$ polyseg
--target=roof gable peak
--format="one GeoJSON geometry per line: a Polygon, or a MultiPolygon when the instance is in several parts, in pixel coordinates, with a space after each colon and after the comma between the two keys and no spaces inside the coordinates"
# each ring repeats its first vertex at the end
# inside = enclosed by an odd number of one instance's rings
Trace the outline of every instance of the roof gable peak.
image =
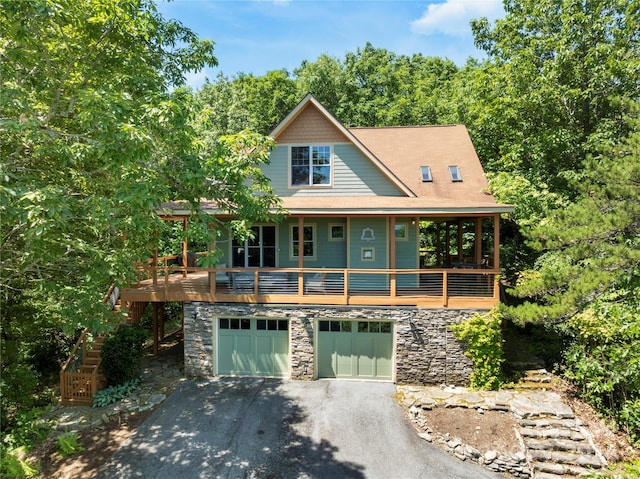
{"type": "Polygon", "coordinates": [[[366,157],[401,191],[409,197],[416,197],[417,195],[404,183],[378,158],[354,135],[338,120],[309,92],[280,123],[276,127],[269,135],[277,141],[279,136],[281,136],[285,131],[308,107],[313,106],[347,141],[351,143],[366,157]]]}

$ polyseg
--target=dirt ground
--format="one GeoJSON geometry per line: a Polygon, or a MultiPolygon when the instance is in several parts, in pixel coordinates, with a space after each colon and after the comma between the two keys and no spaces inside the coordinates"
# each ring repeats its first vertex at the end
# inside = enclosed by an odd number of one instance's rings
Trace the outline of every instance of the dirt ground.
{"type": "Polygon", "coordinates": [[[151,411],[128,416],[127,418],[114,419],[104,426],[80,431],[77,436],[78,442],[85,450],[63,458],[58,451],[56,440],[52,438],[48,439],[34,448],[29,456],[36,462],[40,464],[40,477],[49,479],[90,479],[95,475],[100,466],[106,462],[119,447],[149,415],[151,411]]]}
{"type": "Polygon", "coordinates": [[[442,434],[448,433],[453,437],[460,439],[463,443],[471,446],[483,453],[492,450],[501,452],[516,453],[522,449],[515,433],[517,423],[514,416],[510,413],[495,411],[487,411],[480,413],[474,409],[438,407],[422,412],[432,430],[442,434]]]}

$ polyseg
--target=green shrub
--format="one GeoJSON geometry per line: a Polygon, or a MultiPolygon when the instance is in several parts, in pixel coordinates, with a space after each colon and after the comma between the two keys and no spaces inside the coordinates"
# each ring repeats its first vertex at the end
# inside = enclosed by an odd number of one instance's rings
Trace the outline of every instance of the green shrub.
{"type": "Polygon", "coordinates": [[[39,473],[38,466],[35,466],[26,460],[25,458],[28,448],[25,446],[13,449],[9,449],[3,448],[0,457],[0,477],[13,479],[18,478],[27,478],[36,477],[39,473]]]}
{"type": "Polygon", "coordinates": [[[77,436],[75,432],[68,432],[62,434],[58,436],[57,441],[58,448],[60,452],[63,456],[67,456],[72,455],[78,452],[84,451],[85,449],[82,445],[78,443],[77,436]]]}
{"type": "Polygon", "coordinates": [[[600,297],[586,309],[562,325],[574,340],[566,352],[563,372],[566,378],[578,386],[581,397],[592,405],[602,414],[614,420],[619,428],[625,432],[636,445],[640,445],[640,277],[637,272],[617,284],[617,288],[600,297]]]}
{"type": "Polygon", "coordinates": [[[146,334],[142,328],[135,326],[123,326],[115,333],[107,338],[104,343],[102,349],[102,367],[109,384],[113,386],[125,383],[137,377],[139,372],[141,362],[144,352],[143,348],[146,337],[146,334]]]}
{"type": "Polygon", "coordinates": [[[103,407],[122,399],[127,396],[137,388],[141,380],[139,377],[119,385],[111,386],[103,390],[97,392],[93,397],[93,407],[103,407]]]}
{"type": "Polygon", "coordinates": [[[474,370],[471,375],[471,386],[475,388],[492,390],[500,388],[505,381],[502,366],[504,360],[503,341],[501,333],[502,316],[498,310],[494,310],[484,315],[477,314],[468,320],[450,327],[457,339],[466,343],[466,349],[465,353],[473,362],[474,370]]]}

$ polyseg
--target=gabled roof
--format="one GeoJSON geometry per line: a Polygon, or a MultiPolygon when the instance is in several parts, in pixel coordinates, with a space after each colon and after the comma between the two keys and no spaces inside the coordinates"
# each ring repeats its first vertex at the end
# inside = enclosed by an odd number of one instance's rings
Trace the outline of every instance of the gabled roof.
{"type": "Polygon", "coordinates": [[[494,197],[488,193],[488,184],[481,164],[465,126],[461,125],[443,126],[393,127],[371,128],[352,128],[348,130],[356,137],[409,188],[420,198],[424,198],[431,203],[437,204],[490,206],[496,204],[494,197]],[[420,166],[430,166],[433,181],[423,182],[420,170],[420,166]],[[449,172],[449,166],[457,166],[460,172],[462,181],[453,181],[449,172]]]}
{"type": "Polygon", "coordinates": [[[334,127],[366,157],[401,191],[411,198],[417,196],[409,187],[397,178],[391,170],[366,148],[357,137],[352,134],[350,130],[346,128],[325,108],[309,92],[298,104],[279,124],[269,135],[277,142],[279,136],[285,132],[286,130],[306,108],[312,107],[317,109],[334,127]]]}
{"type": "MultiPolygon", "coordinates": [[[[311,214],[316,215],[453,215],[505,213],[515,211],[512,205],[498,204],[495,199],[488,191],[488,184],[480,161],[465,125],[396,127],[346,128],[311,95],[307,95],[280,123],[269,136],[284,143],[307,139],[310,132],[314,138],[329,142],[345,142],[353,144],[404,196],[334,196],[321,194],[281,196],[282,206],[293,215],[311,214]],[[423,165],[431,168],[432,181],[424,182],[420,170],[423,165]],[[462,181],[453,181],[449,172],[449,166],[458,166],[462,181]]],[[[177,214],[187,214],[178,203],[164,205],[177,214]]],[[[203,201],[201,208],[216,213],[217,208],[214,202],[203,201]]]]}

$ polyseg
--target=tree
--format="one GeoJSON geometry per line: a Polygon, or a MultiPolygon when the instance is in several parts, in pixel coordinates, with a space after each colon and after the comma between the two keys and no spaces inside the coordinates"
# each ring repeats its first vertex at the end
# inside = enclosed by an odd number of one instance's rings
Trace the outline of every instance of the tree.
{"type": "Polygon", "coordinates": [[[295,82],[290,78],[287,70],[274,70],[261,77],[240,73],[237,77],[230,79],[220,74],[214,83],[207,82],[197,94],[198,101],[202,104],[200,119],[196,124],[201,126],[200,131],[207,133],[213,132],[215,136],[238,133],[246,129],[266,135],[270,133],[294,106],[299,100],[296,93],[295,82]]]}
{"type": "Polygon", "coordinates": [[[197,106],[190,91],[181,88],[186,72],[217,64],[211,41],[203,41],[178,22],[163,19],[150,0],[2,0],[0,7],[0,210],[2,249],[0,257],[0,298],[3,381],[13,378],[20,388],[20,374],[6,375],[7,368],[24,365],[36,338],[44,332],[37,324],[71,333],[88,324],[96,332],[109,326],[102,298],[111,282],[126,284],[133,276],[133,261],[146,261],[160,240],[153,233],[161,227],[160,208],[163,202],[181,200],[194,214],[192,232],[210,244],[216,230],[206,228],[211,219],[198,212],[200,198],[217,199],[221,208],[239,214],[238,228],[267,216],[270,208],[279,205],[258,166],[267,159],[271,141],[255,134],[245,133],[208,143],[199,138],[193,125],[197,106]],[[17,343],[18,351],[11,355],[15,363],[4,361],[17,343]]]}
{"type": "Polygon", "coordinates": [[[574,198],[573,179],[580,176],[584,162],[604,142],[611,142],[627,133],[617,98],[639,99],[640,90],[640,2],[633,0],[612,1],[608,0],[508,0],[504,2],[506,16],[492,25],[484,18],[471,23],[477,45],[489,55],[488,61],[479,68],[474,90],[478,100],[472,115],[472,133],[480,154],[488,171],[508,171],[517,181],[520,176],[553,192],[574,198]]]}
{"type": "Polygon", "coordinates": [[[520,280],[514,291],[516,295],[530,299],[524,304],[512,309],[512,314],[521,322],[552,321],[563,321],[583,311],[599,298],[619,288],[621,283],[630,284],[629,276],[640,276],[640,150],[640,129],[637,115],[640,107],[637,103],[634,110],[633,132],[625,142],[607,149],[603,154],[586,161],[584,179],[574,187],[580,194],[579,199],[562,210],[552,212],[547,219],[532,230],[529,235],[535,248],[542,253],[534,268],[521,273],[520,280]]]}

